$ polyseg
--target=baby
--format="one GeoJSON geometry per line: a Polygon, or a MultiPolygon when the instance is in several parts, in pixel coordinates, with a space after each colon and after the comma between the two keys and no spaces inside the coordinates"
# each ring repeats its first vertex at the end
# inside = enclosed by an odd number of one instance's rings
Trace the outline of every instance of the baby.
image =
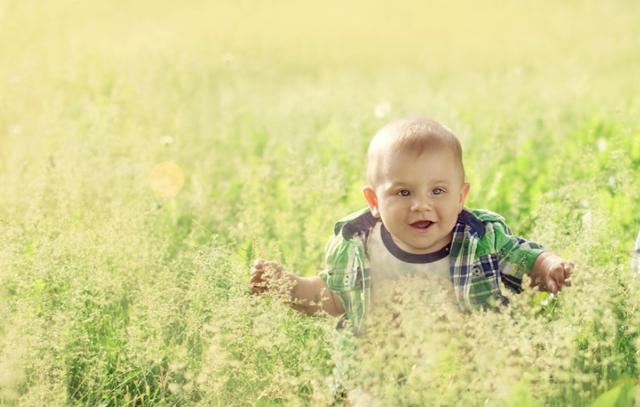
{"type": "Polygon", "coordinates": [[[485,210],[471,210],[463,207],[471,185],[466,182],[460,142],[449,129],[433,120],[420,118],[394,121],[381,129],[371,141],[368,152],[367,185],[362,189],[368,207],[339,220],[334,227],[334,235],[328,243],[325,269],[316,277],[301,277],[285,270],[277,262],[256,260],[252,270],[251,291],[256,294],[274,290],[283,293],[293,308],[311,315],[320,312],[341,317],[339,327],[349,323],[354,333],[358,333],[367,314],[392,286],[394,280],[403,276],[422,276],[448,292],[452,301],[462,310],[506,305],[508,300],[503,290],[522,291],[522,278],[527,273],[530,277],[532,286],[554,293],[568,285],[572,264],[545,250],[539,245],[513,235],[501,216],[485,210]]]}

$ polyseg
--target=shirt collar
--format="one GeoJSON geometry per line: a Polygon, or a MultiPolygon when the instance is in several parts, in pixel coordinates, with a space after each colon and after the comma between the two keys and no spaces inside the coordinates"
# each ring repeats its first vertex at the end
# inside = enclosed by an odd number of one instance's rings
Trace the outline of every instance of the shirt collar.
{"type": "Polygon", "coordinates": [[[407,263],[420,264],[436,262],[448,256],[449,254],[451,243],[436,252],[421,254],[416,254],[407,252],[402,249],[396,244],[385,226],[381,222],[380,230],[381,238],[386,249],[396,258],[407,263]]]}
{"type": "MultiPolygon", "coordinates": [[[[373,216],[369,210],[363,210],[353,218],[343,222],[338,222],[335,227],[336,235],[341,230],[344,239],[351,239],[355,234],[362,232],[367,232],[380,220],[373,217],[373,216]]],[[[485,233],[485,227],[482,221],[476,217],[473,213],[466,209],[463,209],[458,216],[456,227],[454,229],[454,234],[458,231],[463,231],[467,228],[464,226],[469,226],[469,232],[478,238],[482,238],[485,233]]]]}
{"type": "MultiPolygon", "coordinates": [[[[463,209],[458,216],[458,225],[463,226],[469,226],[469,232],[474,235],[478,238],[482,238],[485,233],[485,227],[482,221],[479,219],[471,212],[466,209],[463,209]]],[[[460,228],[455,227],[455,230],[464,230],[464,227],[460,228]]]]}

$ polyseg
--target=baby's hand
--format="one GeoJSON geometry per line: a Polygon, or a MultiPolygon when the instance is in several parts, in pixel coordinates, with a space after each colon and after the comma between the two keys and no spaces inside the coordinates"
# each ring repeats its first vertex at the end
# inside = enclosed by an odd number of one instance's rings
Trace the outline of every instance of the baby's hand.
{"type": "Polygon", "coordinates": [[[565,286],[570,286],[571,271],[574,267],[573,263],[569,262],[558,256],[548,252],[543,252],[538,258],[534,264],[531,274],[531,286],[539,286],[541,289],[555,294],[565,286]]]}
{"type": "Polygon", "coordinates": [[[282,265],[275,261],[267,261],[260,259],[256,259],[253,264],[250,285],[251,294],[261,295],[270,291],[276,291],[282,284],[285,281],[286,273],[282,265]]]}

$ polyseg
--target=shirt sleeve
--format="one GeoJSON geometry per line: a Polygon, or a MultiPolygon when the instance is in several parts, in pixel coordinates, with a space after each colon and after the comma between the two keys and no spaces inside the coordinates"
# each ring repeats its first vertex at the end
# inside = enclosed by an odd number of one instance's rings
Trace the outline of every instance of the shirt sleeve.
{"type": "Polygon", "coordinates": [[[531,271],[534,263],[539,255],[544,251],[544,247],[539,244],[513,235],[511,231],[505,223],[501,222],[492,222],[495,240],[495,246],[498,253],[500,269],[503,283],[509,288],[517,292],[522,291],[521,285],[523,276],[531,271]]]}
{"type": "Polygon", "coordinates": [[[319,276],[328,288],[330,290],[339,297],[345,310],[348,310],[348,302],[349,298],[346,294],[345,273],[347,269],[349,258],[349,247],[348,242],[343,239],[340,232],[330,238],[327,244],[325,258],[325,264],[324,268],[319,274],[319,276]]]}

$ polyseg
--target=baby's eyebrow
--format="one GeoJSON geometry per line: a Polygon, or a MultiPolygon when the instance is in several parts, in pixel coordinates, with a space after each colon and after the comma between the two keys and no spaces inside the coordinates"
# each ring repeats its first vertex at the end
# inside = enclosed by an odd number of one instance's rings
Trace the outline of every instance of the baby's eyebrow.
{"type": "MultiPolygon", "coordinates": [[[[400,187],[409,187],[412,185],[411,184],[404,182],[398,181],[394,181],[389,185],[389,189],[392,189],[400,187]]],[[[442,179],[438,180],[429,181],[427,182],[431,185],[438,185],[436,184],[444,185],[448,185],[449,181],[442,179]]]]}
{"type": "Polygon", "coordinates": [[[435,184],[448,184],[448,181],[446,180],[436,180],[431,183],[435,184]]]}
{"type": "Polygon", "coordinates": [[[400,187],[405,187],[410,185],[404,182],[398,182],[396,181],[391,183],[388,188],[390,189],[394,189],[400,187]]]}

